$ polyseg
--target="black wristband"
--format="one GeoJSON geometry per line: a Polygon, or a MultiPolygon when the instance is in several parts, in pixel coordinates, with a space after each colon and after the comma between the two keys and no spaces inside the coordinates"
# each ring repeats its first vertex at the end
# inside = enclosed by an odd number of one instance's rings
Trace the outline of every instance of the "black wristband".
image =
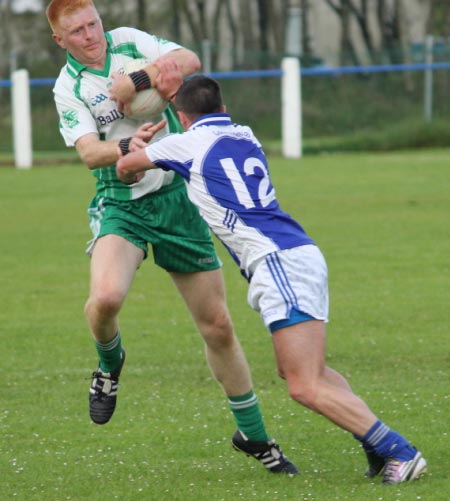
{"type": "Polygon", "coordinates": [[[141,70],[129,73],[128,77],[129,76],[133,82],[134,85],[137,93],[138,92],[144,90],[149,89],[152,87],[150,78],[146,71],[143,69],[141,70]]]}
{"type": "Polygon", "coordinates": [[[129,138],[124,138],[119,141],[118,145],[123,155],[125,155],[129,153],[129,146],[132,139],[132,137],[127,137],[129,138]]]}

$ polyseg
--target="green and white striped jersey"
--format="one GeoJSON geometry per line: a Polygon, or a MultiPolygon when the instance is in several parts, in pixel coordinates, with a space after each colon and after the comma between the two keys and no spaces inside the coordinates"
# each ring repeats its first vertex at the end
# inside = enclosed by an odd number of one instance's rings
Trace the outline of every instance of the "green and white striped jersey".
{"type": "MultiPolygon", "coordinates": [[[[107,54],[105,66],[102,71],[88,68],[77,61],[68,52],[67,63],[62,69],[58,77],[53,90],[57,109],[60,119],[60,131],[67,146],[74,146],[79,138],[89,133],[97,133],[102,140],[117,140],[131,136],[144,121],[127,118],[124,114],[117,109],[117,103],[109,98],[109,88],[112,84],[111,73],[120,72],[131,59],[147,58],[150,62],[171,51],[182,47],[178,44],[157,38],[144,32],[131,28],[122,27],[106,33],[107,42],[107,54]]],[[[159,169],[147,171],[145,176],[140,182],[129,186],[122,183],[116,178],[115,165],[99,168],[92,171],[97,180],[97,195],[123,200],[136,199],[148,193],[153,192],[172,182],[174,178],[174,172],[165,172],[159,169]]],[[[169,108],[163,113],[168,122],[167,130],[158,132],[154,139],[169,132],[181,132],[182,130],[175,114],[169,108]]],[[[147,121],[159,121],[162,117],[149,117],[147,121]]]]}

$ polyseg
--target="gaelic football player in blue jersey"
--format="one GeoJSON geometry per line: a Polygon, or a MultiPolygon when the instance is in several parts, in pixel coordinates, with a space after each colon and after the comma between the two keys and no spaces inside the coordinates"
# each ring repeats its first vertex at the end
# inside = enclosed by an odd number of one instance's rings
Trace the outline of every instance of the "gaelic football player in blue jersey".
{"type": "MultiPolygon", "coordinates": [[[[373,477],[383,472],[383,483],[396,484],[418,478],[426,469],[426,462],[421,453],[404,438],[376,417],[363,400],[354,394],[343,376],[325,365],[326,323],[328,319],[328,295],[327,266],[320,250],[297,222],[280,208],[270,179],[267,161],[260,144],[250,128],[232,122],[223,105],[219,84],[213,79],[203,76],[194,76],[186,81],[177,92],[174,102],[185,133],[168,135],[140,150],[122,156],[117,165],[117,176],[125,183],[134,183],[145,170],[158,168],[166,172],[175,171],[185,179],[189,197],[209,226],[226,247],[249,282],[248,299],[250,306],[256,310],[271,333],[279,375],[286,380],[290,396],[299,403],[322,415],[349,432],[362,443],[369,462],[366,476],[373,477]]],[[[238,431],[233,438],[235,448],[240,448],[240,436],[238,431]]],[[[155,124],[155,131],[163,124],[155,124]]]]}

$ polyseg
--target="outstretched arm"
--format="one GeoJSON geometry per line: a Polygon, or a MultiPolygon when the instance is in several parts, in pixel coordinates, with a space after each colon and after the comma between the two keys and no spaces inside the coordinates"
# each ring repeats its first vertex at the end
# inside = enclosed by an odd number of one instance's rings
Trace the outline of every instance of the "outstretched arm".
{"type": "Polygon", "coordinates": [[[158,168],[148,158],[144,148],[134,152],[129,153],[123,156],[119,148],[118,149],[119,159],[116,166],[117,177],[125,184],[132,184],[139,181],[143,176],[143,172],[152,168],[158,168]]]}
{"type": "MultiPolygon", "coordinates": [[[[76,142],[76,149],[82,161],[87,165],[89,169],[94,169],[112,165],[118,160],[119,140],[101,141],[96,133],[91,133],[83,136],[76,142]]],[[[130,138],[125,138],[129,151],[135,151],[145,147],[148,143],[158,131],[165,127],[167,120],[162,120],[156,124],[148,122],[140,126],[134,134],[130,138]]]]}
{"type": "MultiPolygon", "coordinates": [[[[119,147],[116,148],[116,153],[119,159],[116,166],[116,172],[119,179],[126,184],[132,184],[139,181],[143,176],[141,173],[151,168],[158,168],[148,158],[145,151],[145,147],[135,147],[128,153],[124,155],[119,147]]],[[[166,124],[166,120],[162,120],[156,124],[150,124],[146,132],[152,136],[162,129],[166,124]]],[[[141,145],[148,146],[144,141],[141,145]]]]}

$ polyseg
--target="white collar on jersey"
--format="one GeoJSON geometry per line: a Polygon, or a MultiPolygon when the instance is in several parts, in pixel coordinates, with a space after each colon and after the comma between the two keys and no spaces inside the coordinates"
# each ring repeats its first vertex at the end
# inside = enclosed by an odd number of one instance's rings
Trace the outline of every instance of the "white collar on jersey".
{"type": "Polygon", "coordinates": [[[195,121],[191,125],[188,130],[194,129],[194,128],[202,126],[219,125],[231,125],[232,123],[230,115],[226,113],[216,113],[204,115],[200,117],[195,121]]]}

